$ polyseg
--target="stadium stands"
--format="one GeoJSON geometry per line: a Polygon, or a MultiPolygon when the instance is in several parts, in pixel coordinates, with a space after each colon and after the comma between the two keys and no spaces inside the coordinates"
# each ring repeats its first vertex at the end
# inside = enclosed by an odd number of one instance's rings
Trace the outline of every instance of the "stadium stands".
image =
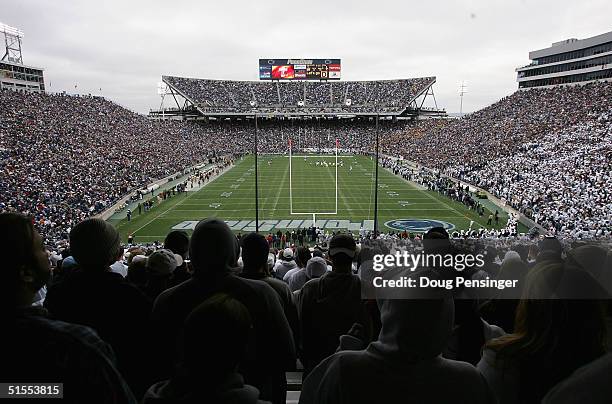
{"type": "MultiPolygon", "coordinates": [[[[251,280],[253,273],[241,274],[239,241],[221,219],[201,220],[189,241],[191,279],[162,292],[151,308],[131,276],[136,267],[131,265],[126,279],[109,268],[118,253],[119,235],[113,227],[96,218],[81,222],[70,232],[73,243],[62,259],[52,259],[50,268],[39,236],[28,217],[13,213],[0,213],[0,242],[7,251],[0,284],[0,310],[8,324],[0,339],[5,366],[0,367],[2,380],[62,380],[73,402],[136,402],[144,397],[146,403],[188,402],[259,403],[258,398],[280,404],[297,399],[302,403],[345,403],[394,402],[404,400],[446,402],[460,396],[471,402],[537,402],[578,369],[602,358],[605,352],[605,331],[611,322],[596,291],[590,300],[533,300],[533,293],[547,293],[550,298],[580,278],[589,293],[599,288],[588,274],[611,268],[606,260],[611,245],[570,247],[553,238],[529,245],[527,239],[486,239],[484,245],[466,244],[477,251],[486,245],[488,264],[480,268],[470,266],[460,273],[468,279],[503,278],[512,264],[527,272],[521,301],[496,300],[502,296],[493,294],[486,304],[494,307],[510,302],[513,311],[488,310],[485,322],[477,301],[458,290],[455,296],[439,290],[426,294],[427,300],[378,298],[378,302],[359,298],[374,254],[389,253],[391,247],[409,252],[440,252],[433,239],[448,243],[448,234],[440,228],[400,242],[362,241],[360,250],[349,235],[335,235],[327,245],[329,250],[316,249],[313,261],[325,257],[334,269],[303,285],[285,304],[298,306],[303,325],[293,330],[277,296],[279,276],[270,271],[274,260],[265,265],[267,248],[273,256],[279,251],[260,236],[247,236],[248,241],[257,238],[258,281],[251,280]],[[294,339],[298,347],[310,337],[327,341],[317,357],[301,349],[296,354],[313,372],[304,378],[302,395],[286,392],[287,387],[300,388],[299,372],[295,373],[294,339]],[[513,333],[497,326],[518,309],[513,333]],[[40,288],[49,288],[46,299],[36,300],[40,288]],[[347,312],[341,323],[332,313],[347,312]],[[573,274],[567,279],[558,279],[558,273],[573,274]],[[462,362],[476,351],[478,357],[462,362]],[[126,333],[128,319],[133,330],[126,333]]],[[[150,270],[155,248],[131,249],[125,262],[145,262],[145,272],[150,270]]],[[[417,276],[424,272],[406,273],[392,268],[385,277],[417,276]]],[[[589,386],[589,394],[596,395],[588,380],[567,379],[589,386]]],[[[459,254],[470,251],[454,243],[459,254]]],[[[253,264],[251,255],[242,260],[249,265],[253,264]]],[[[428,273],[435,273],[435,268],[421,268],[428,273]]]]}
{"type": "Polygon", "coordinates": [[[145,117],[129,111],[100,97],[54,95],[27,93],[5,90],[0,92],[0,163],[2,174],[0,181],[0,210],[13,210],[32,215],[41,231],[50,240],[66,239],[70,228],[76,223],[113,205],[121,196],[156,179],[171,175],[214,157],[231,153],[239,147],[240,141],[228,143],[221,138],[203,138],[197,126],[174,122],[151,122],[145,117]]]}
{"type": "MultiPolygon", "coordinates": [[[[380,123],[381,150],[387,155],[399,156],[433,170],[487,189],[550,231],[575,238],[609,237],[612,231],[612,179],[609,168],[612,164],[612,110],[607,102],[612,96],[612,86],[609,82],[581,86],[519,91],[484,109],[458,120],[434,119],[415,122],[385,120],[380,123]]],[[[0,210],[16,210],[33,216],[41,232],[51,244],[65,238],[74,224],[111,206],[124,195],[159,178],[176,173],[217,156],[245,154],[252,151],[253,122],[248,120],[212,121],[202,124],[190,122],[152,122],[100,97],[28,94],[5,90],[0,93],[0,162],[3,174],[0,180],[0,210]]],[[[343,149],[358,153],[372,153],[376,134],[372,119],[274,120],[264,119],[259,124],[259,152],[285,153],[288,138],[301,134],[301,142],[293,142],[293,149],[334,147],[336,137],[343,149]]],[[[236,108],[242,108],[250,97],[269,105],[280,102],[275,82],[217,82],[177,78],[177,83],[189,82],[209,95],[213,106],[240,100],[236,108]]],[[[356,95],[357,82],[309,83],[302,94],[325,101],[330,90],[330,103],[338,102],[336,89],[356,95]]],[[[371,84],[370,100],[383,98],[383,90],[371,84]]],[[[414,181],[424,183],[421,178],[425,172],[414,172],[414,181]]],[[[392,82],[380,82],[387,92],[393,89],[392,82]]],[[[286,93],[285,100],[297,98],[298,92],[286,93]]],[[[305,83],[281,83],[285,95],[285,84],[300,87],[305,83]]],[[[402,98],[398,94],[389,105],[402,98]]]]}
{"type": "Polygon", "coordinates": [[[612,181],[612,108],[607,100],[612,99],[612,85],[608,83],[593,83],[579,86],[519,91],[482,110],[458,120],[435,120],[423,121],[405,131],[397,131],[383,134],[383,150],[389,155],[399,155],[440,172],[487,189],[546,228],[571,237],[590,237],[609,236],[612,228],[612,196],[610,192],[612,181]]]}
{"type": "Polygon", "coordinates": [[[429,88],[435,81],[435,77],[418,78],[398,80],[339,82],[320,82],[300,81],[290,82],[262,81],[258,82],[200,79],[169,76],[163,76],[162,80],[194,104],[204,113],[246,113],[252,111],[255,106],[261,113],[293,113],[297,112],[318,113],[375,113],[379,111],[398,114],[405,110],[413,100],[429,88]]]}

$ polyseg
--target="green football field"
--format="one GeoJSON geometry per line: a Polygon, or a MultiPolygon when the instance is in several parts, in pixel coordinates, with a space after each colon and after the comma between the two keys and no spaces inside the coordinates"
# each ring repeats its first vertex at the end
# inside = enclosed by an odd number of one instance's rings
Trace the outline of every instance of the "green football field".
{"type": "MultiPolygon", "coordinates": [[[[330,231],[349,231],[358,232],[360,228],[372,231],[374,224],[374,182],[375,163],[370,157],[339,155],[337,167],[335,156],[295,155],[290,159],[286,156],[259,156],[258,166],[259,186],[259,216],[260,232],[265,233],[311,226],[314,219],[318,227],[330,231]]],[[[233,168],[229,169],[199,190],[187,192],[170,198],[158,204],[148,212],[139,215],[135,212],[130,223],[124,218],[116,224],[124,240],[133,232],[136,242],[163,241],[166,234],[173,229],[192,230],[196,222],[206,217],[215,216],[226,220],[234,231],[244,233],[255,230],[255,177],[254,156],[248,156],[237,161],[233,168]]],[[[473,228],[486,227],[488,212],[481,217],[461,204],[431,191],[424,190],[379,167],[378,224],[380,231],[401,231],[422,232],[433,226],[445,226],[448,230],[469,228],[470,222],[474,221],[473,228]]],[[[500,226],[504,225],[508,216],[500,209],[500,226]]]]}

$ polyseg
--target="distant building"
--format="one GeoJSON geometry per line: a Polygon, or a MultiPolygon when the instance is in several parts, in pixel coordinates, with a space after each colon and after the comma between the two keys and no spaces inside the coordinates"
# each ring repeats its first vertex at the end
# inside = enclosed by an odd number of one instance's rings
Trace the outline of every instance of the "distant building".
{"type": "Polygon", "coordinates": [[[13,62],[5,61],[0,61],[0,89],[7,89],[31,91],[45,91],[44,79],[43,74],[43,69],[29,66],[13,62]]]}
{"type": "Polygon", "coordinates": [[[516,69],[519,88],[526,88],[588,82],[598,80],[612,81],[612,31],[604,34],[581,40],[574,38],[554,43],[549,48],[533,51],[529,53],[530,64],[516,69]]]}
{"type": "Polygon", "coordinates": [[[23,32],[16,28],[0,23],[0,32],[4,37],[4,53],[0,60],[0,89],[8,89],[26,91],[45,91],[43,72],[42,68],[28,66],[23,63],[21,40],[23,37],[23,32]]]}

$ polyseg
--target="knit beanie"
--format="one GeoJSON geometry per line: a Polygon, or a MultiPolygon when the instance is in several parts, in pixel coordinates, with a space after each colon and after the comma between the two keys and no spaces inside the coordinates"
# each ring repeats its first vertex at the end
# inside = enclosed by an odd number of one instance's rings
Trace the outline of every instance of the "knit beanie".
{"type": "Polygon", "coordinates": [[[195,277],[204,276],[233,271],[236,268],[240,250],[236,237],[225,222],[216,218],[209,218],[201,221],[197,224],[191,237],[189,252],[195,277]]]}

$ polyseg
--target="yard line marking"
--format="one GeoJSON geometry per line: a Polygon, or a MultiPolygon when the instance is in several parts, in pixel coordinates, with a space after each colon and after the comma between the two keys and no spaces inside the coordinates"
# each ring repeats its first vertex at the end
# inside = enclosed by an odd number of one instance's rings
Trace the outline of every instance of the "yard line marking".
{"type": "MultiPolygon", "coordinates": [[[[426,189],[424,192],[426,196],[435,201],[442,204],[442,205],[446,206],[452,211],[460,215],[465,218],[469,221],[474,221],[474,223],[476,223],[480,224],[477,220],[473,220],[473,219],[458,211],[450,205],[449,205],[441,199],[437,199],[431,195],[429,193],[426,189]]],[[[396,177],[400,178],[406,182],[409,183],[411,182],[407,180],[402,177],[400,177],[396,176],[396,177]]],[[[392,172],[388,170],[387,168],[387,171],[392,172]]],[[[432,209],[427,209],[430,210],[434,210],[432,209]]]]}
{"type": "MultiPolygon", "coordinates": [[[[165,214],[176,207],[182,204],[193,196],[201,191],[191,193],[181,201],[167,209],[147,222],[142,226],[132,232],[135,236],[137,232],[151,224],[154,221],[158,219],[165,214]]],[[[201,189],[205,188],[209,184],[215,181],[222,176],[227,172],[231,171],[231,170],[237,166],[230,166],[224,170],[215,177],[211,179],[208,183],[202,186],[201,189]]]]}

